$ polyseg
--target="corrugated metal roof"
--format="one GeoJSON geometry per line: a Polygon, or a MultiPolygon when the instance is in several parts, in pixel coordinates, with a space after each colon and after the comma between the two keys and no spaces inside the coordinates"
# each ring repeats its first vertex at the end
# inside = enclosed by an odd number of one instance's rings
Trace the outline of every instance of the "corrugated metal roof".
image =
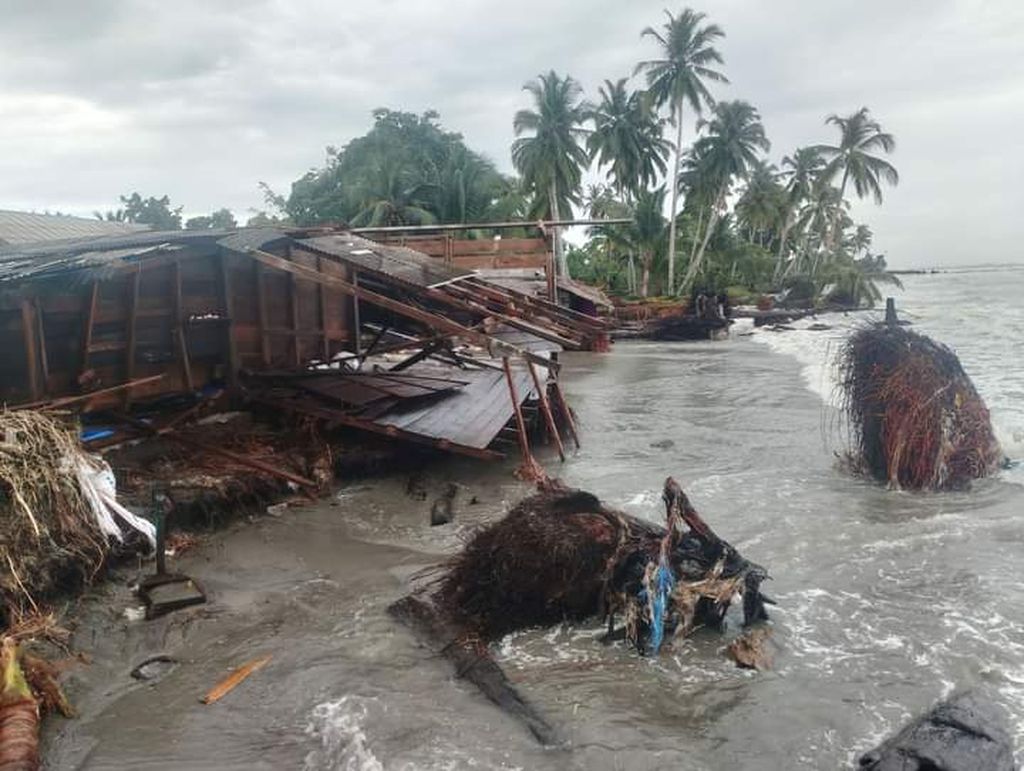
{"type": "MultiPolygon", "coordinates": [[[[531,296],[547,297],[547,284],[544,272],[536,269],[478,269],[475,274],[488,282],[510,290],[531,296]]],[[[613,308],[612,302],[601,289],[559,275],[557,279],[557,289],[575,295],[590,302],[599,307],[613,308]]]]}
{"type": "Polygon", "coordinates": [[[239,230],[209,230],[141,231],[124,234],[68,239],[4,247],[0,247],[0,282],[30,279],[91,268],[121,260],[129,260],[158,250],[179,249],[194,245],[218,246],[243,252],[252,248],[261,248],[289,237],[283,232],[269,227],[239,230]]]}
{"type": "MultiPolygon", "coordinates": [[[[376,424],[395,427],[415,434],[479,449],[486,449],[515,413],[504,371],[487,370],[461,370],[458,376],[471,382],[462,389],[453,392],[444,399],[412,410],[387,413],[376,418],[376,424]]],[[[525,369],[512,368],[512,376],[520,401],[527,399],[533,390],[532,377],[525,369]]]]}
{"type": "Polygon", "coordinates": [[[40,279],[69,272],[100,267],[117,262],[180,249],[178,245],[164,243],[151,246],[101,250],[90,250],[71,255],[45,255],[30,257],[6,259],[0,258],[0,282],[15,281],[30,279],[40,279]]]}
{"type": "Polygon", "coordinates": [[[44,214],[5,210],[0,210],[0,244],[15,245],[67,239],[122,234],[148,230],[148,226],[129,223],[113,222],[56,214],[44,214]]]}
{"type": "Polygon", "coordinates": [[[439,286],[472,275],[472,270],[453,270],[436,259],[405,247],[381,244],[348,233],[297,240],[299,245],[322,254],[335,257],[360,269],[412,285],[425,288],[439,286]]]}

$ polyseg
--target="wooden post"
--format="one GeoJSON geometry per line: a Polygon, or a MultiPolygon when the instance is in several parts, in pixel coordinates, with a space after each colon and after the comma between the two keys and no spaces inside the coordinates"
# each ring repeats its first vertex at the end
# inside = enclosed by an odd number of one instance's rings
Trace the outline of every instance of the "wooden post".
{"type": "Polygon", "coordinates": [[[898,326],[899,321],[895,305],[895,301],[893,297],[888,297],[886,300],[885,323],[887,326],[892,327],[898,326]]]}
{"type": "Polygon", "coordinates": [[[512,377],[509,359],[506,355],[502,360],[505,374],[513,407],[515,417],[520,448],[523,460],[524,467],[530,467],[536,464],[531,454],[524,420],[520,406],[518,394],[512,377]]]}
{"type": "Polygon", "coordinates": [[[219,259],[221,279],[222,303],[228,322],[226,326],[228,362],[229,370],[227,379],[230,386],[237,386],[238,376],[238,362],[237,349],[234,330],[233,298],[231,281],[227,261],[228,255],[222,252],[219,259]]]}
{"type": "Polygon", "coordinates": [[[548,431],[555,443],[559,455],[562,462],[565,462],[565,454],[563,444],[554,419],[547,396],[546,387],[541,381],[533,362],[527,361],[527,365],[536,388],[548,431]]]}
{"type": "Polygon", "coordinates": [[[38,400],[41,395],[39,384],[38,367],[38,355],[35,323],[32,302],[24,298],[21,302],[21,317],[23,336],[23,340],[26,356],[27,385],[33,400],[38,400]]]}
{"type": "Polygon", "coordinates": [[[571,411],[565,399],[559,383],[557,379],[552,379],[553,390],[560,409],[565,418],[567,427],[573,439],[577,449],[581,448],[581,445],[571,411]]]}
{"type": "MultiPolygon", "coordinates": [[[[321,334],[321,356],[324,363],[330,362],[330,342],[328,336],[326,287],[322,284],[318,284],[318,315],[321,334]]],[[[319,254],[316,258],[316,266],[318,272],[323,273],[323,261],[319,254]]]]}
{"type": "MultiPolygon", "coordinates": [[[[359,300],[358,293],[353,296],[354,326],[355,324],[354,334],[355,352],[357,356],[361,354],[361,325],[359,300]]],[[[359,276],[358,271],[353,270],[353,280],[352,284],[358,292],[359,284],[359,276]]]]}
{"type": "Polygon", "coordinates": [[[546,265],[545,269],[548,301],[556,305],[558,304],[556,277],[556,268],[554,260],[554,248],[552,245],[552,249],[548,252],[546,265]]]}
{"type": "Polygon", "coordinates": [[[42,380],[41,389],[44,394],[49,394],[49,387],[48,383],[50,375],[47,350],[43,311],[37,297],[34,303],[34,310],[36,319],[40,360],[43,379],[42,380]]]}
{"type": "Polygon", "coordinates": [[[174,264],[173,287],[173,313],[179,358],[180,358],[185,385],[189,391],[195,390],[191,371],[186,332],[186,327],[184,314],[181,267],[180,260],[175,260],[174,264]]]}
{"type": "Polygon", "coordinates": [[[291,323],[293,358],[293,362],[296,368],[301,367],[302,360],[299,342],[299,314],[296,278],[294,274],[289,274],[289,300],[291,315],[291,323]]]}
{"type": "Polygon", "coordinates": [[[88,367],[94,324],[98,306],[99,292],[99,284],[98,280],[93,280],[91,287],[90,297],[86,320],[83,331],[81,362],[81,370],[79,374],[84,374],[88,367]]]}
{"type": "Polygon", "coordinates": [[[264,367],[270,367],[270,341],[267,331],[267,323],[266,319],[267,313],[263,278],[264,270],[262,263],[254,262],[258,321],[260,337],[261,357],[264,367]]]}
{"type": "MultiPolygon", "coordinates": [[[[136,268],[130,280],[130,286],[126,335],[125,360],[125,381],[129,382],[134,378],[138,297],[141,277],[141,263],[136,263],[136,268]]],[[[130,406],[131,396],[131,391],[127,389],[124,393],[124,405],[126,409],[130,406]]]]}

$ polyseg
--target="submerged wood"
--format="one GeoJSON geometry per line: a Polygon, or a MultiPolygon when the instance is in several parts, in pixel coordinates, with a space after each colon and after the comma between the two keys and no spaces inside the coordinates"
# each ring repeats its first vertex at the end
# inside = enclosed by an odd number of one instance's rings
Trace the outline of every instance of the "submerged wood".
{"type": "Polygon", "coordinates": [[[759,585],[767,576],[765,569],[744,559],[702,520],[676,482],[669,478],[665,485],[667,529],[608,507],[590,493],[551,482],[541,483],[539,492],[521,501],[506,517],[479,530],[459,553],[445,564],[434,582],[393,605],[390,611],[425,635],[494,702],[524,723],[544,743],[548,723],[517,693],[488,654],[488,645],[517,630],[596,618],[608,621],[609,638],[613,637],[617,617],[625,623],[621,634],[642,654],[657,653],[663,630],[667,640],[702,626],[720,628],[734,596],[743,596],[744,625],[768,619],[759,585]],[[662,615],[655,615],[652,566],[664,565],[674,578],[662,615]]]}

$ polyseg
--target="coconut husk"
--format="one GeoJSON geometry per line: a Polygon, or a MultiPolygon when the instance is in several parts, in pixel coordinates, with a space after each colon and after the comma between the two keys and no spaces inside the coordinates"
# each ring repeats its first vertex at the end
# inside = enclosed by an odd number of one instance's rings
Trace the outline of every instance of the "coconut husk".
{"type": "Polygon", "coordinates": [[[943,490],[963,488],[973,480],[993,473],[1004,458],[993,431],[988,410],[953,350],[924,336],[898,326],[875,326],[861,329],[851,336],[840,353],[839,364],[842,401],[851,439],[851,457],[856,467],[896,488],[916,490],[943,490]]]}

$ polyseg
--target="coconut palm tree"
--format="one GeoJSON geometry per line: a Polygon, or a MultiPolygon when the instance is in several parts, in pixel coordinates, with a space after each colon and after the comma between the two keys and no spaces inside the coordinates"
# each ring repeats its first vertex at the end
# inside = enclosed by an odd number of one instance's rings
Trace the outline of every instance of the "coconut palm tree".
{"type": "Polygon", "coordinates": [[[644,297],[649,295],[651,269],[659,250],[665,247],[666,221],[663,213],[666,192],[663,186],[654,190],[642,190],[637,194],[633,207],[633,222],[625,227],[625,236],[631,248],[639,257],[641,268],[640,294],[644,297]]]}
{"type": "Polygon", "coordinates": [[[438,220],[430,209],[431,199],[436,192],[436,185],[424,182],[418,173],[404,158],[390,154],[379,154],[369,163],[354,188],[358,203],[357,213],[349,220],[352,226],[384,226],[433,224],[438,220]]]}
{"type": "Polygon", "coordinates": [[[776,258],[775,279],[782,275],[785,264],[783,260],[789,234],[797,220],[801,207],[805,201],[810,199],[825,162],[818,150],[813,147],[800,147],[795,150],[793,155],[784,157],[782,161],[782,175],[786,180],[782,229],[780,234],[776,258]]]}
{"type": "MultiPolygon", "coordinates": [[[[852,180],[858,198],[873,197],[877,204],[881,204],[883,198],[881,184],[884,182],[893,186],[898,184],[899,176],[895,167],[884,159],[871,153],[881,151],[887,154],[895,150],[895,139],[891,134],[883,132],[880,124],[872,118],[866,106],[845,118],[834,114],[826,118],[826,124],[836,125],[840,132],[839,145],[819,145],[815,148],[828,160],[822,174],[825,179],[831,181],[841,172],[840,196],[845,196],[846,185],[852,180]]],[[[830,240],[833,245],[838,241],[837,223],[833,223],[830,240]]]]}
{"type": "Polygon", "coordinates": [[[681,285],[684,290],[691,284],[701,264],[708,242],[725,207],[726,199],[734,179],[748,177],[750,171],[760,160],[758,151],[767,151],[770,147],[758,111],[747,102],[737,100],[717,104],[710,120],[701,123],[708,133],[695,144],[694,154],[699,160],[698,171],[710,189],[715,191],[702,241],[688,268],[681,285]]]}
{"type": "Polygon", "coordinates": [[[746,186],[735,206],[735,213],[738,225],[746,230],[750,241],[764,248],[768,248],[779,232],[784,214],[785,191],[778,181],[779,174],[775,166],[759,159],[750,172],[746,186]]]}
{"type": "MultiPolygon", "coordinates": [[[[547,195],[550,218],[559,220],[562,212],[570,214],[572,203],[578,203],[583,168],[589,163],[583,144],[588,134],[582,125],[588,114],[582,100],[582,89],[574,79],[568,76],[562,78],[552,70],[525,84],[523,88],[531,93],[535,109],[522,109],[514,115],[513,127],[517,138],[512,145],[512,160],[524,181],[538,196],[547,195]]],[[[568,265],[562,247],[560,233],[554,228],[554,250],[560,274],[568,276],[568,265]]]]}
{"type": "Polygon", "coordinates": [[[600,101],[588,113],[595,126],[586,143],[592,160],[596,160],[599,167],[608,166],[608,175],[617,194],[623,197],[640,189],[645,189],[666,173],[666,159],[671,146],[662,136],[664,121],[658,117],[645,93],[637,91],[630,92],[626,87],[627,79],[623,78],[615,82],[609,80],[599,89],[600,101]]]}
{"type": "Polygon", "coordinates": [[[723,63],[723,58],[714,46],[715,41],[725,36],[723,30],[715,24],[704,24],[705,14],[686,9],[678,16],[666,11],[668,20],[659,31],[650,26],[642,31],[642,37],[652,37],[661,47],[662,58],[640,62],[635,71],[646,75],[649,92],[657,107],[668,106],[676,131],[674,170],[670,183],[671,193],[668,256],[668,293],[674,292],[674,268],[676,244],[676,218],[678,210],[678,181],[682,155],[682,128],[683,108],[686,103],[699,116],[705,106],[712,106],[714,101],[706,85],[708,81],[727,83],[727,78],[713,67],[723,63]]]}

